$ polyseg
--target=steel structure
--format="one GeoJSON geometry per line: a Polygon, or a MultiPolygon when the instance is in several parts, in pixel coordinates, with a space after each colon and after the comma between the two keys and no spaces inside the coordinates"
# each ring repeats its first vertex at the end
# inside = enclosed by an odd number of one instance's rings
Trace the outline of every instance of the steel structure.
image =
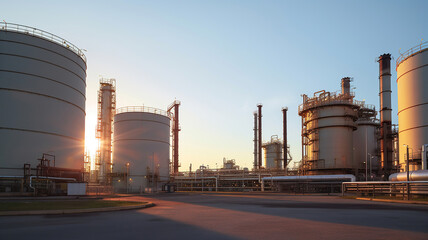
{"type": "Polygon", "coordinates": [[[181,103],[181,102],[176,100],[168,107],[167,111],[170,115],[172,119],[172,130],[171,128],[172,134],[172,143],[173,141],[172,148],[172,153],[173,151],[172,160],[172,170],[173,174],[178,174],[180,165],[179,162],[179,131],[181,131],[181,129],[179,123],[179,107],[181,103]],[[172,110],[174,111],[172,114],[172,110]]]}
{"type": "MultiPolygon", "coordinates": [[[[286,107],[282,109],[283,115],[283,165],[285,170],[287,171],[287,167],[289,162],[288,159],[287,154],[288,150],[287,137],[287,114],[288,108],[286,107]]],[[[291,162],[291,159],[290,160],[291,162]]]]}
{"type": "Polygon", "coordinates": [[[257,139],[258,133],[258,128],[257,123],[258,125],[258,120],[257,112],[254,112],[254,129],[253,127],[254,135],[254,161],[253,165],[254,169],[257,169],[258,167],[258,137],[257,139]]]}
{"type": "MultiPolygon", "coordinates": [[[[428,41],[410,49],[401,55],[397,60],[397,77],[398,99],[399,141],[400,149],[410,148],[410,171],[422,169],[423,164],[423,160],[426,156],[425,145],[428,144],[428,96],[427,92],[428,86],[428,41]]],[[[407,154],[402,154],[406,151],[400,151],[399,158],[399,162],[402,171],[405,170],[407,154]]]]}
{"type": "Polygon", "coordinates": [[[392,120],[391,113],[392,115],[391,100],[391,73],[390,66],[391,54],[383,54],[378,58],[379,66],[379,78],[380,90],[379,94],[380,100],[380,143],[381,159],[380,174],[384,176],[385,180],[391,174],[393,167],[393,143],[392,124],[392,120]]]}
{"type": "Polygon", "coordinates": [[[257,105],[258,109],[258,168],[260,169],[262,166],[262,104],[259,104],[257,105]]]}
{"type": "Polygon", "coordinates": [[[169,181],[170,173],[169,159],[170,149],[170,114],[166,111],[158,109],[145,107],[126,107],[117,109],[114,119],[113,162],[114,161],[112,177],[113,185],[118,192],[139,192],[158,191],[162,186],[162,184],[169,181]]]}
{"type": "Polygon", "coordinates": [[[84,160],[85,104],[86,80],[86,58],[81,50],[66,40],[55,35],[32,27],[2,22],[0,26],[0,61],[1,65],[0,74],[0,167],[0,175],[22,176],[24,164],[30,164],[34,168],[38,163],[37,159],[44,153],[56,155],[56,167],[61,168],[83,169],[84,160]]]}
{"type": "Polygon", "coordinates": [[[268,169],[281,169],[283,168],[282,149],[282,144],[277,135],[273,135],[272,137],[271,135],[271,141],[263,144],[262,146],[265,150],[265,168],[268,169]]]}
{"type": "Polygon", "coordinates": [[[111,79],[101,78],[100,83],[98,94],[98,113],[96,133],[96,137],[98,141],[98,147],[96,153],[95,160],[96,168],[98,175],[98,182],[106,184],[110,184],[109,176],[112,172],[112,129],[113,119],[116,109],[116,86],[115,79],[111,79]]]}
{"type": "Polygon", "coordinates": [[[356,122],[357,129],[353,133],[353,161],[355,169],[368,169],[364,174],[370,176],[366,179],[372,179],[372,173],[377,175],[379,168],[380,151],[379,148],[379,136],[380,124],[378,119],[376,119],[377,112],[373,105],[367,105],[358,109],[358,118],[356,122]]]}
{"type": "MultiPolygon", "coordinates": [[[[360,159],[354,159],[354,131],[358,129],[356,122],[359,117],[359,110],[362,115],[375,112],[374,106],[367,105],[362,101],[354,100],[354,93],[350,91],[350,86],[351,78],[345,77],[341,82],[342,91],[338,93],[327,92],[324,90],[316,92],[312,98],[303,94],[303,104],[299,106],[299,115],[302,116],[302,169],[303,173],[308,175],[331,174],[340,174],[347,173],[358,174],[364,167],[358,163],[367,162],[366,153],[360,159]]],[[[360,120],[361,125],[376,123],[373,115],[364,122],[364,118],[360,120]]],[[[367,139],[360,139],[365,146],[367,139]]],[[[375,150],[367,153],[375,155],[375,150]]]]}

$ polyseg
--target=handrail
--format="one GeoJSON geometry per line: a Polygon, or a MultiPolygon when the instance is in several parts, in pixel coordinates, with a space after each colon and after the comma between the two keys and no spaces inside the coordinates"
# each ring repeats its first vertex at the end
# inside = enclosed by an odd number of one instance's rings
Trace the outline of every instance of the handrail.
{"type": "Polygon", "coordinates": [[[428,48],[428,41],[425,42],[420,44],[416,46],[411,48],[405,52],[403,53],[397,58],[396,63],[396,68],[398,68],[399,64],[406,59],[411,56],[424,50],[428,48]]]}
{"type": "Polygon", "coordinates": [[[165,116],[171,118],[171,114],[164,110],[156,108],[143,106],[129,106],[125,107],[118,108],[115,113],[118,114],[128,112],[144,112],[157,114],[165,116]]]}
{"type": "Polygon", "coordinates": [[[72,51],[82,58],[85,63],[86,63],[87,59],[82,50],[74,45],[68,41],[58,36],[53,34],[36,28],[18,24],[2,22],[0,22],[0,31],[6,31],[23,33],[29,35],[38,37],[58,44],[72,51]]]}

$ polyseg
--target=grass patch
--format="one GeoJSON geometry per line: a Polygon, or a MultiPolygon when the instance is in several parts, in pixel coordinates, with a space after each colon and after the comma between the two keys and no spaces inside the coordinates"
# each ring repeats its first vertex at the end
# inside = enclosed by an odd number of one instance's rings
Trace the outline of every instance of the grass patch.
{"type": "Polygon", "coordinates": [[[54,210],[77,209],[103,208],[110,207],[135,206],[145,204],[146,202],[119,201],[93,200],[56,200],[36,201],[30,200],[32,201],[26,201],[4,202],[0,202],[0,211],[21,211],[44,210],[54,210]]]}

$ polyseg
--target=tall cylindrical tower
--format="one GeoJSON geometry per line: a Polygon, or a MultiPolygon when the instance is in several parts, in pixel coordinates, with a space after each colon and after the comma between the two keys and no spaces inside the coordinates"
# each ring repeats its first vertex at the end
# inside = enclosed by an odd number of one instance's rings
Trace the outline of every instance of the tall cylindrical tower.
{"type": "Polygon", "coordinates": [[[109,183],[108,175],[112,173],[112,131],[113,117],[115,113],[116,100],[115,79],[106,79],[102,78],[104,79],[100,79],[100,88],[98,94],[98,120],[97,127],[96,136],[98,140],[98,146],[96,158],[96,161],[98,173],[98,181],[101,183],[109,183]]]}
{"type": "Polygon", "coordinates": [[[392,130],[392,120],[391,113],[392,115],[391,100],[391,73],[390,66],[391,54],[383,54],[378,58],[379,66],[379,80],[380,112],[380,136],[381,164],[380,168],[381,172],[386,178],[390,174],[393,167],[393,150],[392,146],[393,141],[392,130]]]}
{"type": "Polygon", "coordinates": [[[399,140],[400,149],[399,162],[402,170],[404,171],[406,164],[406,160],[405,151],[407,145],[410,150],[410,170],[416,170],[421,169],[421,155],[422,145],[428,144],[428,41],[409,50],[397,59],[397,77],[398,99],[399,140]]]}
{"type": "Polygon", "coordinates": [[[158,109],[146,107],[126,107],[118,109],[114,119],[113,173],[121,178],[113,179],[113,184],[118,191],[139,192],[151,190],[159,190],[163,184],[169,180],[169,172],[170,130],[170,119],[166,111],[158,109]]]}
{"type": "Polygon", "coordinates": [[[79,169],[83,168],[84,152],[85,118],[86,64],[86,59],[81,50],[66,40],[45,31],[21,25],[0,23],[0,30],[0,169],[0,175],[23,175],[23,165],[28,162],[33,169],[37,166],[43,153],[55,155],[56,159],[56,167],[79,169]]]}

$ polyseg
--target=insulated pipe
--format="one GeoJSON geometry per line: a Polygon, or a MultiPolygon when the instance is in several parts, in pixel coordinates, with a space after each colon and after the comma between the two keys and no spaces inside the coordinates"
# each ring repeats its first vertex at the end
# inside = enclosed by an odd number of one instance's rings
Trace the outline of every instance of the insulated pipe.
{"type": "MultiPolygon", "coordinates": [[[[410,171],[409,174],[409,181],[427,181],[428,179],[428,170],[419,170],[417,171],[410,171]]],[[[407,181],[407,172],[401,172],[399,173],[395,173],[390,175],[389,177],[389,181],[407,181]]]]}
{"type": "Polygon", "coordinates": [[[262,104],[259,104],[257,105],[258,109],[258,168],[260,169],[262,165],[262,104]]]}
{"type": "Polygon", "coordinates": [[[389,175],[392,169],[392,155],[393,151],[392,146],[393,139],[392,138],[392,119],[391,115],[392,111],[391,104],[391,73],[390,66],[391,54],[383,54],[378,58],[379,66],[379,87],[380,107],[381,129],[381,169],[386,176],[389,175]]]}
{"type": "Polygon", "coordinates": [[[257,145],[258,147],[257,132],[258,129],[257,124],[257,112],[254,112],[254,144],[254,169],[257,169],[258,167],[258,150],[257,145]]]}
{"type": "Polygon", "coordinates": [[[284,169],[287,171],[287,151],[288,151],[287,146],[287,112],[288,108],[286,107],[285,106],[282,110],[283,114],[283,163],[284,169]]]}

